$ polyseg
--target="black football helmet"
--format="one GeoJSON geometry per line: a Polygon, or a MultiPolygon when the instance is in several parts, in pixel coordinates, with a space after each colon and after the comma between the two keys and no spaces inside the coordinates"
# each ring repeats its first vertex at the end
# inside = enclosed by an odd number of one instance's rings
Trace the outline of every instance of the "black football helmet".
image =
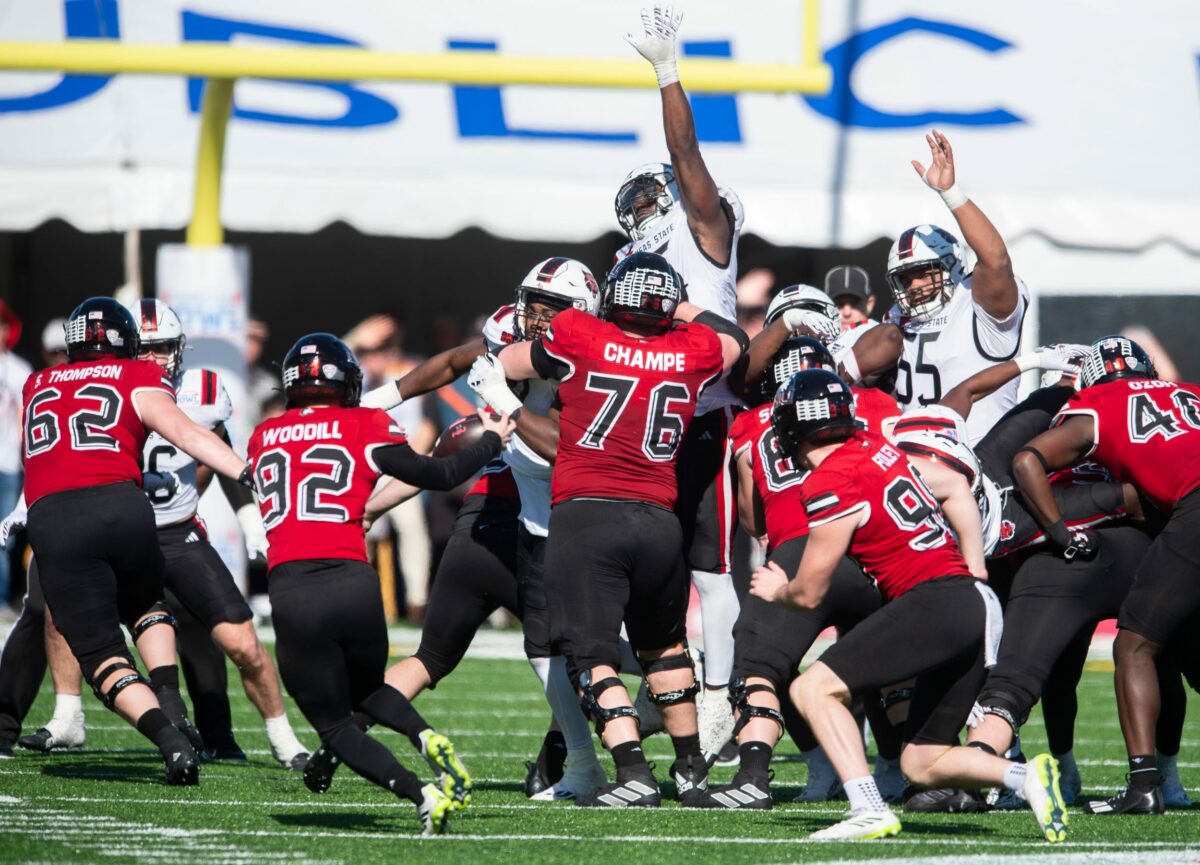
{"type": "Polygon", "coordinates": [[[685,298],[683,278],[660,254],[646,252],[638,252],[624,258],[614,266],[607,276],[598,311],[598,317],[618,325],[666,332],[672,324],[677,306],[685,298]]]}
{"type": "Polygon", "coordinates": [[[68,318],[65,327],[66,350],[70,362],[93,360],[113,357],[134,359],[138,355],[140,343],[138,324],[128,310],[112,297],[94,297],[86,300],[74,309],[68,318]]]}
{"type": "Polygon", "coordinates": [[[1153,363],[1147,352],[1138,344],[1129,338],[1118,335],[1109,335],[1101,338],[1093,343],[1083,362],[1078,383],[1081,390],[1094,385],[1129,378],[1156,379],[1158,375],[1153,363]]]}
{"type": "Polygon", "coordinates": [[[771,423],[783,453],[791,457],[802,443],[824,443],[848,439],[855,431],[854,399],[849,386],[834,373],[823,369],[808,369],[796,373],[776,392],[771,415],[771,423]]]}
{"type": "Polygon", "coordinates": [[[353,408],[359,404],[363,377],[360,365],[351,349],[341,340],[329,333],[313,333],[300,338],[287,353],[282,366],[283,388],[289,408],[322,403],[331,403],[353,408]]]}
{"type": "Polygon", "coordinates": [[[772,401],[780,386],[786,383],[797,372],[809,369],[824,369],[836,372],[836,365],[828,349],[816,339],[810,337],[792,336],[784,341],[773,357],[771,363],[762,373],[760,379],[761,405],[772,401]]]}

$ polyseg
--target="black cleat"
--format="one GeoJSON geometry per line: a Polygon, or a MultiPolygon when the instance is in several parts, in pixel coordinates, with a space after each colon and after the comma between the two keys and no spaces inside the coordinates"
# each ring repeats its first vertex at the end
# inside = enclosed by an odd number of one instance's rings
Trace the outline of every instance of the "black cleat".
{"type": "Polygon", "coordinates": [[[14,753],[13,749],[14,741],[11,737],[4,736],[0,736],[0,759],[10,759],[14,758],[14,753]]]}
{"type": "Polygon", "coordinates": [[[1122,814],[1164,814],[1165,805],[1160,786],[1156,785],[1153,789],[1146,791],[1138,791],[1128,787],[1119,791],[1109,799],[1089,800],[1083,803],[1082,809],[1085,813],[1101,815],[1122,814]]]}
{"type": "Polygon", "coordinates": [[[328,745],[322,743],[318,749],[309,757],[302,770],[303,781],[308,790],[316,794],[322,794],[328,791],[340,760],[328,745]]]}
{"type": "Polygon", "coordinates": [[[652,776],[631,778],[602,785],[590,794],[575,799],[575,805],[582,807],[600,807],[619,808],[636,807],[655,808],[661,805],[661,794],[657,784],[652,776]]]}
{"type": "Polygon", "coordinates": [[[684,807],[707,807],[708,788],[707,765],[702,755],[697,755],[675,760],[671,768],[671,776],[676,784],[678,799],[684,807]]]}
{"type": "Polygon", "coordinates": [[[729,785],[709,789],[706,807],[715,808],[719,807],[734,810],[769,810],[773,807],[769,776],[758,775],[739,771],[729,785]]]}
{"type": "Polygon", "coordinates": [[[537,761],[526,761],[527,772],[524,782],[524,792],[527,798],[532,798],[539,793],[553,786],[553,782],[549,780],[537,761]]]}
{"type": "Polygon", "coordinates": [[[291,758],[287,767],[289,771],[303,772],[306,767],[311,755],[307,752],[301,751],[291,758]]]}
{"type": "Polygon", "coordinates": [[[990,809],[980,792],[961,789],[942,788],[929,790],[913,791],[904,799],[904,811],[911,813],[981,813],[990,809]]]}
{"type": "Polygon", "coordinates": [[[165,766],[165,781],[168,785],[179,786],[194,786],[199,784],[199,762],[195,752],[189,747],[181,747],[181,750],[163,754],[165,766]]]}
{"type": "Polygon", "coordinates": [[[229,741],[207,747],[199,752],[200,762],[207,763],[221,761],[247,763],[247,756],[236,742],[231,739],[229,741]]]}

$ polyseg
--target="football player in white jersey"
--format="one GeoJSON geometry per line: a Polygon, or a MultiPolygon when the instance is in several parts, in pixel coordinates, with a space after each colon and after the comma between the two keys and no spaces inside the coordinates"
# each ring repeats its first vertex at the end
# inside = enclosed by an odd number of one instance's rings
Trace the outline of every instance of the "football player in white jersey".
{"type": "MultiPolygon", "coordinates": [[[[887,356],[898,357],[895,395],[903,408],[936,404],[952,387],[985,368],[1018,356],[1022,323],[1030,300],[1028,288],[1014,274],[1005,241],[980,208],[957,185],[953,151],[947,138],[935,129],[926,137],[932,156],[929,167],[913,160],[912,165],[924,182],[942,198],[956,220],[966,244],[975,254],[975,268],[967,274],[964,248],[952,233],[935,225],[920,224],[903,231],[892,246],[888,261],[888,281],[897,302],[885,318],[885,324],[859,337],[853,352],[860,375],[880,374],[890,366],[887,356]],[[883,346],[886,351],[865,363],[860,349],[883,346]]],[[[1014,381],[977,403],[966,426],[970,445],[979,442],[996,421],[1016,404],[1018,383],[1014,381]]]]}
{"type": "MultiPolygon", "coordinates": [[[[254,631],[251,610],[226,565],[208,541],[205,528],[197,517],[199,498],[214,474],[155,433],[150,433],[144,446],[143,487],[153,506],[160,544],[166,563],[164,583],[175,605],[196,619],[240,672],[244,690],[264,719],[273,756],[284,766],[299,771],[308,759],[308,750],[298,741],[287,719],[274,663],[254,631]]],[[[228,442],[225,422],[233,415],[230,397],[214,371],[181,368],[186,339],[177,313],[158,299],[144,299],[130,306],[130,312],[139,324],[142,359],[150,359],[162,366],[175,384],[177,405],[192,421],[214,431],[228,442]]],[[[248,553],[252,558],[265,552],[266,538],[252,493],[239,485],[222,485],[245,533],[248,553]]],[[[206,743],[208,759],[245,757],[235,747],[225,752],[206,743]]],[[[195,691],[189,676],[189,692],[195,691]]]]}
{"type": "MultiPolygon", "coordinates": [[[[508,389],[501,372],[499,382],[485,398],[495,410],[508,411],[518,426],[501,456],[518,488],[520,505],[516,560],[517,612],[523,623],[526,654],[544,686],[547,698],[565,740],[567,768],[562,778],[535,779],[536,763],[526,784],[526,794],[539,799],[570,798],[588,793],[606,779],[597,759],[590,729],[561,658],[551,656],[547,608],[541,568],[549,522],[551,462],[557,448],[558,430],[555,408],[556,383],[540,382],[521,383],[519,396],[508,389]]],[[[492,353],[510,343],[541,336],[557,313],[571,307],[594,313],[600,292],[592,272],[578,260],[554,256],[535,265],[517,287],[515,304],[504,305],[486,320],[482,335],[424,361],[401,378],[364,394],[360,405],[388,410],[406,400],[453,382],[479,361],[486,364],[492,353]]],[[[447,550],[434,581],[421,644],[416,653],[389,668],[384,680],[411,699],[453,671],[482,620],[466,622],[480,606],[462,603],[462,594],[481,591],[478,582],[460,571],[474,566],[463,549],[460,563],[447,550]]],[[[392,483],[382,488],[368,504],[369,515],[384,510],[408,492],[403,484],[392,483]]],[[[315,787],[325,783],[316,756],[305,776],[315,787]]],[[[480,524],[501,524],[478,513],[472,537],[487,546],[480,524]]],[[[495,597],[505,596],[503,586],[488,590],[495,597]]]]}
{"type": "MultiPolygon", "coordinates": [[[[631,170],[616,195],[616,218],[631,240],[616,253],[616,261],[636,252],[660,253],[684,278],[689,301],[736,323],[737,242],[744,220],[741,202],[732,190],[716,185],[699,150],[691,109],[677,73],[675,53],[682,13],[658,3],[653,10],[641,10],[642,33],[625,35],[628,42],[653,65],[660,88],[665,136],[671,164],[650,163],[631,170]]],[[[733,721],[727,690],[733,662],[733,625],[740,609],[730,570],[732,540],[736,519],[734,486],[724,445],[729,424],[741,404],[725,379],[705,391],[678,454],[677,473],[679,492],[676,510],[683,528],[688,564],[701,601],[705,690],[699,705],[701,746],[710,758],[731,740],[733,721]]]]}

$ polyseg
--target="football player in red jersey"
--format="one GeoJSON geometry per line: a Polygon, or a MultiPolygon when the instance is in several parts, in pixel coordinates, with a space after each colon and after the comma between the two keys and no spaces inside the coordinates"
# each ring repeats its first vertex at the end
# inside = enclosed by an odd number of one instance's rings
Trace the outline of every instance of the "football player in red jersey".
{"type": "Polygon", "coordinates": [[[380,475],[387,474],[422,488],[451,489],[497,455],[513,425],[506,417],[482,416],[486,431],[479,442],[447,458],[418,456],[384,411],[358,407],[362,371],[349,347],[330,334],[316,333],[298,339],[283,361],[283,382],[288,411],[257,426],[248,446],[268,538],[269,589],[277,640],[278,665],[286,687],[327,746],[359,775],[415,803],[426,834],[441,834],[451,810],[469,803],[471,781],[448,739],[432,730],[402,693],[383,681],[389,643],[377,576],[367,561],[362,523],[365,506],[380,475]],[[363,732],[367,723],[378,723],[405,734],[441,777],[442,786],[424,785],[386,749],[363,732]]]}
{"type": "MultiPolygon", "coordinates": [[[[800,662],[819,634],[831,624],[844,632],[879,608],[881,600],[877,590],[850,559],[844,558],[833,575],[830,591],[817,609],[799,614],[752,596],[744,600],[735,627],[734,689],[737,738],[741,768],[728,786],[709,790],[712,805],[733,809],[769,809],[772,805],[769,781],[769,762],[777,740],[785,727],[795,734],[809,773],[800,801],[823,801],[837,784],[836,776],[805,724],[788,723],[789,705],[782,705],[777,694],[784,692],[796,675],[800,662]]],[[[791,574],[798,567],[806,542],[808,523],[798,492],[806,471],[796,468],[789,457],[781,452],[770,420],[774,394],[795,372],[805,369],[833,369],[833,359],[819,341],[806,337],[787,338],[759,378],[759,397],[745,396],[752,408],[737,416],[729,432],[738,476],[738,509],[743,527],[755,537],[766,535],[769,559],[791,574]]]]}
{"type": "Polygon", "coordinates": [[[168,784],[197,784],[198,758],[187,734],[195,735],[178,692],[173,617],[163,601],[163,556],[158,546],[150,504],[140,489],[142,448],[150,430],[222,474],[249,483],[249,467],[213,433],[193,423],[176,407],[172,383],[154,363],[138,360],[138,326],[127,310],[110,297],[87,299],[74,310],[67,322],[68,363],[30,375],[23,390],[25,493],[29,506],[27,527],[48,609],[98,697],[158,746],[164,758],[168,784]],[[140,675],[119,628],[125,624],[151,674],[149,682],[140,675]]]}
{"type": "Polygon", "coordinates": [[[659,706],[677,755],[671,769],[683,802],[699,804],[707,784],[706,766],[700,752],[695,703],[698,688],[686,646],[687,571],[682,555],[682,529],[672,509],[676,498],[675,457],[704,388],[717,380],[739,360],[747,340],[741,331],[718,316],[682,301],[683,283],[678,273],[659,254],[637,252],[621,260],[607,276],[598,318],[571,309],[559,314],[541,339],[506,347],[496,357],[495,364],[507,379],[545,378],[559,380],[560,434],[552,481],[553,508],[545,563],[553,640],[562,646],[586,706],[617,765],[617,779],[575,802],[585,806],[656,807],[662,797],[640,746],[636,712],[616,672],[620,669],[619,635],[622,621],[642,663],[654,702],[659,706]]]}
{"type": "Polygon", "coordinates": [[[1114,650],[1117,704],[1130,766],[1129,786],[1108,799],[1087,802],[1083,809],[1091,813],[1162,813],[1164,807],[1155,757],[1155,727],[1160,711],[1160,692],[1154,661],[1178,630],[1200,606],[1200,412],[1200,386],[1159,380],[1146,350],[1128,338],[1110,335],[1094,343],[1082,367],[1079,392],[1061,409],[1053,428],[1038,436],[1013,458],[1013,472],[1035,517],[1060,547],[1090,550],[1096,546],[1096,534],[1066,529],[1047,475],[1086,456],[1108,469],[1115,479],[1134,484],[1167,519],[1138,568],[1133,586],[1121,606],[1114,650]]]}
{"type": "Polygon", "coordinates": [[[872,839],[899,833],[901,824],[884,803],[869,773],[859,728],[846,706],[850,696],[916,677],[901,756],[904,775],[917,786],[1003,786],[1024,791],[1046,840],[1065,840],[1066,812],[1059,793],[1057,767],[1049,754],[1037,756],[1029,765],[1012,763],[978,749],[958,746],[958,734],[967,719],[1000,636],[999,603],[984,582],[972,577],[934,498],[903,455],[884,439],[855,429],[852,397],[845,383],[827,370],[798,372],[777,394],[771,422],[785,452],[812,471],[800,487],[811,529],[804,555],[795,575],[770,562],[752,575],[751,594],[798,609],[815,609],[827,594],[834,568],[849,553],[877,583],[887,603],[835,644],[791,685],[790,694],[837,770],[851,803],[849,818],[813,835],[820,840],[872,839]]]}

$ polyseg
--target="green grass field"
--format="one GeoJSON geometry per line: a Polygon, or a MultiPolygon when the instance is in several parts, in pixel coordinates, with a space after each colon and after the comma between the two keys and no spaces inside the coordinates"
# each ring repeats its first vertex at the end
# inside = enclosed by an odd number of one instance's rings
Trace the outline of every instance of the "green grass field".
{"type": "MultiPolygon", "coordinates": [[[[1089,817],[1072,810],[1070,843],[1053,847],[1039,840],[1029,813],[904,817],[904,832],[897,838],[865,844],[805,843],[806,834],[839,818],[841,805],[797,805],[790,801],[803,784],[805,771],[790,743],[781,746],[774,765],[777,808],[769,812],[741,813],[681,810],[672,802],[657,811],[584,811],[566,803],[528,804],[521,791],[525,765],[540,745],[548,711],[525,661],[468,659],[446,683],[417,702],[427,719],[452,738],[476,780],[475,802],[452,823],[452,835],[423,840],[414,810],[342,768],[326,796],[309,795],[297,774],[279,769],[270,758],[262,725],[230,672],[235,729],[250,763],[206,765],[199,788],[171,788],[160,783],[161,761],[145,741],[89,697],[84,700],[89,725],[86,749],[43,755],[19,751],[16,759],[0,762],[0,862],[91,863],[407,863],[505,862],[526,865],[590,861],[604,864],[846,862],[888,857],[925,861],[939,857],[976,862],[1059,857],[1059,862],[1195,862],[1200,848],[1200,808],[1161,817],[1089,817]]],[[[1108,793],[1122,782],[1125,766],[1108,672],[1090,671],[1081,684],[1076,750],[1087,791],[1108,793]]],[[[1180,765],[1186,785],[1200,785],[1200,720],[1189,720],[1180,765]]],[[[424,778],[430,773],[405,740],[387,731],[379,737],[424,778]]],[[[662,778],[671,760],[670,740],[658,735],[646,744],[662,778]]],[[[29,731],[50,716],[52,697],[48,682],[29,720],[29,731]]],[[[1026,727],[1025,750],[1032,754],[1046,746],[1039,716],[1026,727]]],[[[313,734],[289,705],[301,739],[313,744],[313,734]]],[[[725,782],[734,770],[716,769],[715,780],[725,782]]]]}

